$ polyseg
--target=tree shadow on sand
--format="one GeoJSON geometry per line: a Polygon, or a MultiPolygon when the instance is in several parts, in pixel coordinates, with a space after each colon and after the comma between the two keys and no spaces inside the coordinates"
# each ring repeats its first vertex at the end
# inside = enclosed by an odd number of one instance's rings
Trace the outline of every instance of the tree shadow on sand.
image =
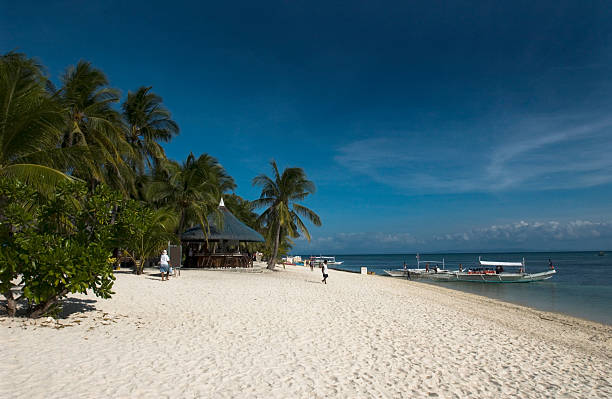
{"type": "Polygon", "coordinates": [[[113,273],[116,274],[135,274],[135,272],[133,270],[129,269],[124,269],[120,270],[114,270],[113,273]]]}
{"type": "Polygon", "coordinates": [[[89,299],[66,298],[62,302],[62,310],[59,316],[61,318],[66,318],[71,315],[75,313],[82,313],[91,312],[96,310],[95,303],[97,303],[97,300],[89,299]]]}

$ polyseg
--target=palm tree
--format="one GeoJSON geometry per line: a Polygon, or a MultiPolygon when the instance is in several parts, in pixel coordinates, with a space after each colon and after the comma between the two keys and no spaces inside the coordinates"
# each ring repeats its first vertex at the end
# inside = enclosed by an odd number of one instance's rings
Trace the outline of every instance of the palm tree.
{"type": "Polygon", "coordinates": [[[135,265],[135,273],[140,275],[143,271],[145,261],[160,253],[163,248],[166,247],[169,241],[175,241],[176,237],[173,233],[176,226],[176,214],[167,208],[153,209],[149,208],[143,204],[134,200],[130,200],[124,204],[117,220],[117,245],[123,247],[123,255],[132,260],[135,265]]]}
{"type": "Polygon", "coordinates": [[[73,157],[73,153],[58,148],[63,126],[63,107],[47,90],[48,80],[43,74],[41,65],[22,54],[10,52],[0,57],[0,175],[21,180],[23,183],[30,184],[42,190],[52,187],[59,181],[71,179],[61,170],[73,157]]]}
{"type": "Polygon", "coordinates": [[[150,171],[161,160],[166,159],[165,153],[159,141],[168,142],[179,133],[179,128],[177,123],[171,119],[171,114],[162,104],[162,98],[150,91],[152,87],[141,87],[135,93],[129,92],[127,99],[122,105],[123,115],[128,125],[127,140],[133,148],[138,160],[137,168],[140,174],[144,174],[145,164],[150,171]]]}
{"type": "Polygon", "coordinates": [[[120,113],[112,107],[119,102],[120,94],[118,90],[108,87],[108,79],[102,71],[91,66],[89,62],[79,61],[77,65],[68,68],[62,78],[62,87],[58,93],[66,110],[66,125],[62,143],[63,147],[79,147],[88,150],[88,164],[75,167],[71,172],[73,175],[87,179],[94,185],[99,182],[104,182],[125,192],[133,191],[133,171],[125,161],[133,157],[133,152],[125,138],[125,128],[120,113]]]}
{"type": "Polygon", "coordinates": [[[204,154],[197,158],[191,152],[182,166],[174,161],[165,161],[155,170],[153,181],[148,185],[147,196],[150,201],[161,207],[169,207],[175,210],[179,217],[178,230],[179,236],[185,228],[200,223],[203,227],[208,226],[207,216],[218,211],[217,205],[222,193],[235,188],[235,183],[214,157],[204,154]]]}
{"type": "Polygon", "coordinates": [[[301,233],[310,241],[310,234],[300,216],[305,217],[318,227],[322,224],[318,215],[307,207],[300,205],[295,201],[303,201],[309,194],[313,194],[316,190],[313,182],[307,179],[305,172],[302,168],[287,168],[280,175],[276,162],[272,159],[271,164],[274,174],[273,179],[263,174],[256,176],[253,180],[253,185],[262,187],[260,198],[253,202],[256,208],[268,207],[259,217],[267,227],[274,244],[272,254],[268,264],[268,269],[274,269],[282,230],[284,235],[288,235],[295,238],[301,233]]]}

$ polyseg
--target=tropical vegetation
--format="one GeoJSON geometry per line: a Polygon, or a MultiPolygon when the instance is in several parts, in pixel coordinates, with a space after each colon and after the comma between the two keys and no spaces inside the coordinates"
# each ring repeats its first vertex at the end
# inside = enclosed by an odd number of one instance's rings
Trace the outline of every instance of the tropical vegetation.
{"type": "Polygon", "coordinates": [[[176,215],[165,208],[155,209],[147,206],[139,201],[127,200],[122,203],[116,219],[116,232],[115,236],[116,246],[122,248],[122,255],[133,262],[136,274],[142,274],[146,260],[158,255],[170,242],[175,240],[174,231],[176,227],[176,215]]]}
{"type": "Polygon", "coordinates": [[[248,251],[260,250],[270,254],[270,268],[274,266],[278,254],[291,248],[292,240],[301,235],[311,239],[302,217],[316,225],[320,225],[320,218],[311,210],[298,203],[316,190],[301,168],[286,168],[281,175],[273,161],[274,177],[258,176],[252,181],[263,188],[260,198],[252,202],[235,194],[236,183],[215,157],[208,154],[189,154],[183,162],[167,158],[163,145],[178,135],[181,130],[160,96],[149,86],[141,86],[122,99],[121,91],[111,86],[105,73],[85,60],[67,68],[55,85],[39,62],[21,53],[11,52],[0,56],[0,232],[2,240],[0,255],[0,292],[6,299],[4,306],[10,316],[20,312],[34,318],[53,311],[68,293],[91,291],[105,299],[112,294],[113,264],[129,260],[138,274],[142,273],[145,261],[155,256],[170,242],[177,242],[180,232],[195,225],[203,225],[206,234],[211,221],[222,225],[222,214],[217,207],[222,195],[229,209],[243,222],[266,237],[266,244],[249,244],[248,251]],[[260,216],[254,210],[266,207],[260,216]]]}
{"type": "Polygon", "coordinates": [[[26,185],[15,180],[3,178],[0,182],[0,203],[4,212],[0,221],[0,236],[2,243],[0,254],[0,291],[7,300],[6,308],[9,316],[14,316],[20,303],[26,315],[34,318],[39,317],[50,311],[64,297],[70,293],[86,293],[89,289],[97,296],[109,299],[114,279],[112,271],[112,261],[109,256],[114,244],[113,208],[118,205],[120,199],[115,192],[104,186],[99,186],[92,193],[82,182],[67,182],[59,184],[52,196],[42,195],[26,185]]]}
{"type": "Polygon", "coordinates": [[[208,216],[216,213],[219,200],[224,193],[235,188],[233,177],[229,176],[215,158],[203,153],[198,159],[191,152],[184,163],[180,164],[174,161],[166,160],[155,170],[152,180],[149,185],[146,196],[153,204],[173,210],[178,216],[178,231],[182,232],[186,227],[198,224],[208,227],[208,216]]]}
{"type": "Polygon", "coordinates": [[[314,194],[316,190],[313,182],[308,179],[303,169],[295,167],[285,168],[281,174],[276,163],[273,159],[271,163],[273,174],[272,178],[262,173],[253,179],[253,185],[262,187],[260,198],[253,201],[255,208],[266,207],[258,220],[265,226],[268,240],[273,243],[272,253],[268,263],[269,270],[275,268],[279,245],[282,238],[289,237],[296,238],[303,234],[309,241],[311,237],[306,225],[300,216],[305,218],[317,226],[321,225],[320,217],[312,210],[298,203],[306,199],[308,195],[314,194]]]}

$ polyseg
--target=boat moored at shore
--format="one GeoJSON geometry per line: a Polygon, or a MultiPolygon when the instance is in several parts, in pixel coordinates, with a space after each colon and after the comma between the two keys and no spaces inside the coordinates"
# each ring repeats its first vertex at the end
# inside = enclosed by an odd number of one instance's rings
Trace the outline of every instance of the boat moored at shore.
{"type": "Polygon", "coordinates": [[[486,261],[479,258],[479,262],[477,266],[470,267],[465,269],[460,266],[458,270],[451,271],[445,268],[444,258],[442,261],[421,260],[417,254],[417,268],[413,269],[409,269],[405,267],[403,269],[383,270],[388,275],[394,277],[401,277],[413,279],[422,279],[434,281],[457,281],[491,283],[522,283],[546,280],[551,278],[556,272],[552,264],[549,260],[549,270],[536,273],[526,273],[524,258],[521,262],[490,261],[486,261]],[[423,263],[427,264],[425,268],[420,268],[423,263]],[[437,266],[442,264],[442,269],[437,266]]]}
{"type": "Polygon", "coordinates": [[[315,266],[321,266],[324,262],[326,259],[328,267],[329,266],[335,266],[340,265],[344,262],[340,261],[337,261],[334,256],[314,256],[310,258],[310,262],[315,266]]]}
{"type": "Polygon", "coordinates": [[[522,283],[546,280],[551,278],[556,272],[551,262],[549,262],[549,270],[536,273],[526,273],[525,268],[525,259],[520,262],[486,261],[479,258],[479,262],[478,266],[470,268],[464,271],[457,271],[446,273],[431,274],[427,277],[434,281],[458,281],[488,283],[522,283]],[[505,268],[511,268],[511,271],[506,271],[505,268]]]}
{"type": "Polygon", "coordinates": [[[416,255],[417,263],[417,268],[407,268],[405,264],[403,268],[388,270],[383,271],[388,275],[394,277],[401,277],[413,279],[427,278],[429,275],[436,274],[442,274],[451,273],[445,267],[445,262],[444,257],[441,261],[427,260],[421,260],[419,254],[416,255]],[[422,265],[426,265],[423,268],[422,265]]]}

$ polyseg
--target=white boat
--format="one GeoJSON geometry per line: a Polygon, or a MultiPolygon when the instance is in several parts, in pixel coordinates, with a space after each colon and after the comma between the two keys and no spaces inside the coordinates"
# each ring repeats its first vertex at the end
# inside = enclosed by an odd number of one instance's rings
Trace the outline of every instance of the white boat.
{"type": "Polygon", "coordinates": [[[401,277],[413,279],[427,278],[431,275],[436,274],[446,274],[451,272],[445,268],[445,262],[444,257],[441,261],[427,260],[421,260],[419,254],[416,255],[417,263],[417,268],[407,268],[388,270],[383,271],[388,275],[394,277],[401,277]],[[421,266],[425,264],[425,268],[421,266]]]}
{"type": "Polygon", "coordinates": [[[282,257],[282,262],[287,265],[302,265],[304,264],[302,260],[301,256],[296,256],[290,257],[292,256],[282,257]]]}
{"type": "Polygon", "coordinates": [[[464,271],[456,271],[443,274],[431,275],[427,276],[432,280],[439,281],[459,281],[489,283],[523,283],[550,279],[556,272],[552,263],[549,270],[537,273],[526,273],[525,268],[525,260],[519,262],[484,261],[479,258],[479,265],[468,269],[464,271]],[[506,271],[505,268],[512,268],[512,271],[506,271]]]}
{"type": "Polygon", "coordinates": [[[335,257],[329,256],[318,256],[314,257],[311,257],[310,260],[315,266],[319,266],[323,264],[326,259],[327,261],[327,265],[329,266],[340,265],[344,262],[340,261],[336,261],[335,257]]]}

